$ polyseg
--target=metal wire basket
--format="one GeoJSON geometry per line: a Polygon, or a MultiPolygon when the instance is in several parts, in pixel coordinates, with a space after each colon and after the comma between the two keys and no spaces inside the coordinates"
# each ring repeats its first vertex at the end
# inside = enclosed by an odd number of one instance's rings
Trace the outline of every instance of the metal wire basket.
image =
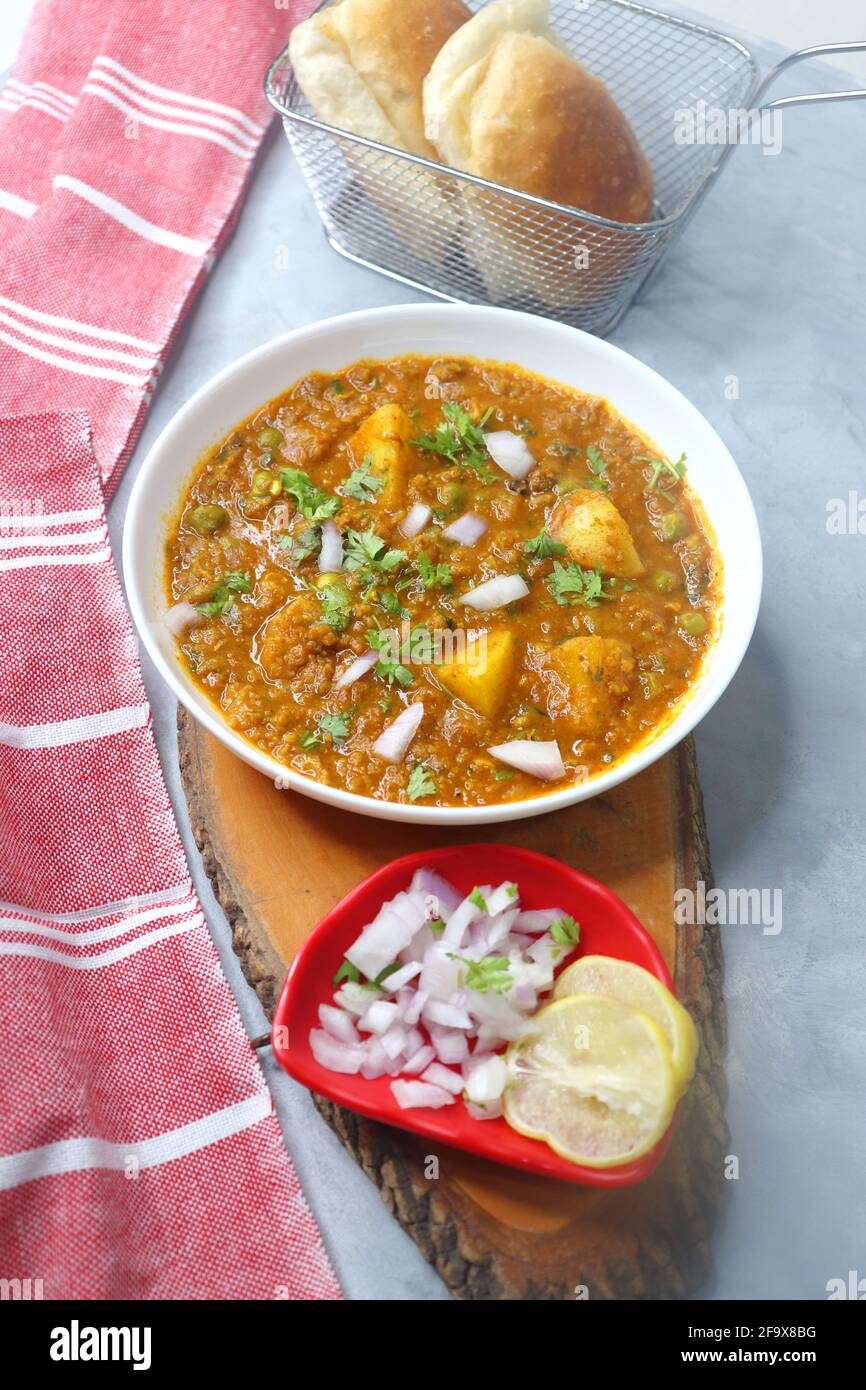
{"type": "MultiPolygon", "coordinates": [[[[678,143],[674,136],[676,113],[700,109],[734,112],[753,108],[782,69],[807,56],[866,48],[866,42],[828,45],[792,54],[761,83],[755,59],[739,42],[694,23],[664,15],[626,0],[552,0],[550,22],[562,40],[588,70],[602,79],[630,121],[655,173],[655,219],[641,224],[622,223],[516,191],[337,129],[317,120],[299,87],[286,48],[267,72],[266,95],[277,111],[314,199],[330,244],[345,257],[445,299],[494,304],[550,316],[599,335],[613,329],[655,270],[731,153],[731,144],[678,143]]],[[[866,94],[856,91],[814,94],[765,104],[764,110],[800,102],[848,99],[866,94]]],[[[482,0],[467,0],[473,11],[482,0]]]]}

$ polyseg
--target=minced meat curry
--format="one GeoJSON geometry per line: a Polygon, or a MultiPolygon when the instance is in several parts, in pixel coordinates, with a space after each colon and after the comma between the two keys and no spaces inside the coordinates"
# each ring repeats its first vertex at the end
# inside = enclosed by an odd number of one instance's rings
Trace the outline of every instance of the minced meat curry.
{"type": "Polygon", "coordinates": [[[233,729],[300,775],[368,797],[430,805],[475,806],[509,802],[554,791],[607,770],[669,723],[696,681],[720,623],[721,573],[706,521],[686,482],[686,461],[657,457],[651,443],[604,401],[498,362],[410,357],[357,363],[334,377],[311,373],[235,429],[199,463],[166,543],[169,619],[193,679],[212,699],[233,729]]]}

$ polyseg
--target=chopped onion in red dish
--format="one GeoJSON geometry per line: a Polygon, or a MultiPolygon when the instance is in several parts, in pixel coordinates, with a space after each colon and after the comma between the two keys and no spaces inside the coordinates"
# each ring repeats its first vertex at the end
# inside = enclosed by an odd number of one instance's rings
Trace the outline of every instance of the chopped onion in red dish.
{"type": "Polygon", "coordinates": [[[335,682],[335,689],[342,689],[352,685],[372,668],[380,658],[380,654],[372,649],[354,660],[340,675],[335,682]]]}
{"type": "Polygon", "coordinates": [[[343,544],[341,531],[333,520],[327,520],[322,523],[321,534],[321,546],[318,563],[319,570],[323,573],[335,573],[341,569],[343,561],[343,544]]]}
{"type": "Polygon", "coordinates": [[[418,535],[427,524],[432,514],[431,508],[420,502],[413,505],[399,526],[400,531],[407,539],[411,539],[418,535]]]}
{"type": "Polygon", "coordinates": [[[488,527],[487,521],[473,513],[469,512],[462,515],[442,531],[443,536],[467,546],[473,546],[486,531],[488,527]]]}
{"type": "Polygon", "coordinates": [[[164,624],[174,637],[178,638],[182,637],[188,628],[204,621],[203,615],[191,604],[185,601],[181,601],[169,607],[164,616],[164,624]]]}
{"type": "Polygon", "coordinates": [[[455,1096],[441,1087],[418,1081],[393,1081],[390,1088],[398,1104],[402,1109],[415,1108],[438,1108],[455,1103],[455,1096]]]}
{"type": "Polygon", "coordinates": [[[516,769],[543,780],[555,780],[565,775],[565,770],[557,741],[539,741],[518,739],[502,744],[489,747],[487,751],[499,760],[516,769]]]}
{"type": "Polygon", "coordinates": [[[424,715],[423,702],[417,701],[405,708],[397,718],[386,728],[373,745],[373,752],[386,761],[396,765],[402,761],[419,727],[424,715]]]}
{"type": "Polygon", "coordinates": [[[319,1027],[310,1031],[310,1047],[320,1065],[336,1072],[359,1073],[366,1081],[392,1077],[391,1090],[401,1108],[445,1106],[461,1096],[469,1114],[482,1121],[499,1117],[508,1070],[499,1050],[532,1030],[531,1015],[572,948],[553,939],[551,925],[568,914],[557,908],[527,910],[522,907],[517,883],[476,886],[466,897],[431,869],[416,871],[408,888],[386,902],[346,951],[346,962],[359,976],[342,981],[331,1002],[319,1005],[319,1027]]]}
{"type": "Polygon", "coordinates": [[[513,478],[518,479],[524,478],[535,464],[535,460],[524,439],[519,435],[507,430],[485,433],[484,439],[489,453],[495,463],[513,478]]]}

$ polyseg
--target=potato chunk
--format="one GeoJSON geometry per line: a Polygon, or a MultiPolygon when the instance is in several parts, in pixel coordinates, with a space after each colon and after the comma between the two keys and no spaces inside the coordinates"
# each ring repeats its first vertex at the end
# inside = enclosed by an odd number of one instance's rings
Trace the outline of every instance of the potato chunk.
{"type": "Polygon", "coordinates": [[[267,679],[277,681],[290,679],[309,656],[308,626],[319,621],[320,609],[317,597],[311,593],[292,598],[269,617],[258,635],[255,656],[267,679]]]}
{"type": "Polygon", "coordinates": [[[386,509],[392,510],[399,506],[404,499],[411,457],[409,442],[417,432],[412,420],[398,404],[388,404],[379,408],[364,422],[350,439],[349,444],[356,467],[360,466],[365,458],[370,458],[371,473],[383,480],[384,486],[376,497],[386,509]]]}
{"type": "Polygon", "coordinates": [[[577,636],[535,657],[534,664],[546,678],[548,712],[551,718],[565,724],[582,737],[594,737],[604,732],[612,713],[633,688],[637,675],[637,664],[630,648],[618,639],[595,636],[577,636]]]}
{"type": "Polygon", "coordinates": [[[572,559],[585,568],[598,569],[605,575],[628,579],[636,578],[644,572],[644,567],[637,552],[627,523],[612,502],[602,493],[587,489],[573,492],[557,504],[549,528],[551,535],[566,545],[572,559]]]}
{"type": "Polygon", "coordinates": [[[498,712],[509,693],[516,655],[514,635],[506,630],[486,632],[484,644],[468,643],[466,652],[459,660],[434,667],[437,679],[448,691],[484,717],[491,718],[498,712]]]}

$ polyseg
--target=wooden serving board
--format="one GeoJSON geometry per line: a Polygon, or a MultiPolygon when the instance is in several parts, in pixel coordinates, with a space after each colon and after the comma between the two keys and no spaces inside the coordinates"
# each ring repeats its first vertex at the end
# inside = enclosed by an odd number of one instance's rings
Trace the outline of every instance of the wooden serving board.
{"type": "Polygon", "coordinates": [[[697,1074],[680,1110],[677,1133],[658,1169],[643,1185],[613,1193],[584,1188],[522,1173],[447,1148],[438,1152],[438,1178],[428,1178],[424,1162],[435,1150],[431,1142],[363,1118],[317,1096],[318,1108],[457,1299],[668,1298],[689,1295],[710,1272],[709,1240],[721,1194],[726,1140],[721,1057],[725,1028],[719,934],[699,926],[674,926],[674,889],[711,882],[711,871],[694,749],[689,738],[672,754],[613,792],[561,812],[500,826],[455,828],[411,827],[342,813],[277,787],[220,745],[181,710],[179,717],[180,764],[196,841],[229,923],[244,972],[270,1017],[289,963],[311,928],[356,882],[393,857],[434,845],[489,840],[527,846],[569,863],[614,887],[651,932],[671,969],[679,996],[695,1019],[702,1039],[697,1074]]]}

